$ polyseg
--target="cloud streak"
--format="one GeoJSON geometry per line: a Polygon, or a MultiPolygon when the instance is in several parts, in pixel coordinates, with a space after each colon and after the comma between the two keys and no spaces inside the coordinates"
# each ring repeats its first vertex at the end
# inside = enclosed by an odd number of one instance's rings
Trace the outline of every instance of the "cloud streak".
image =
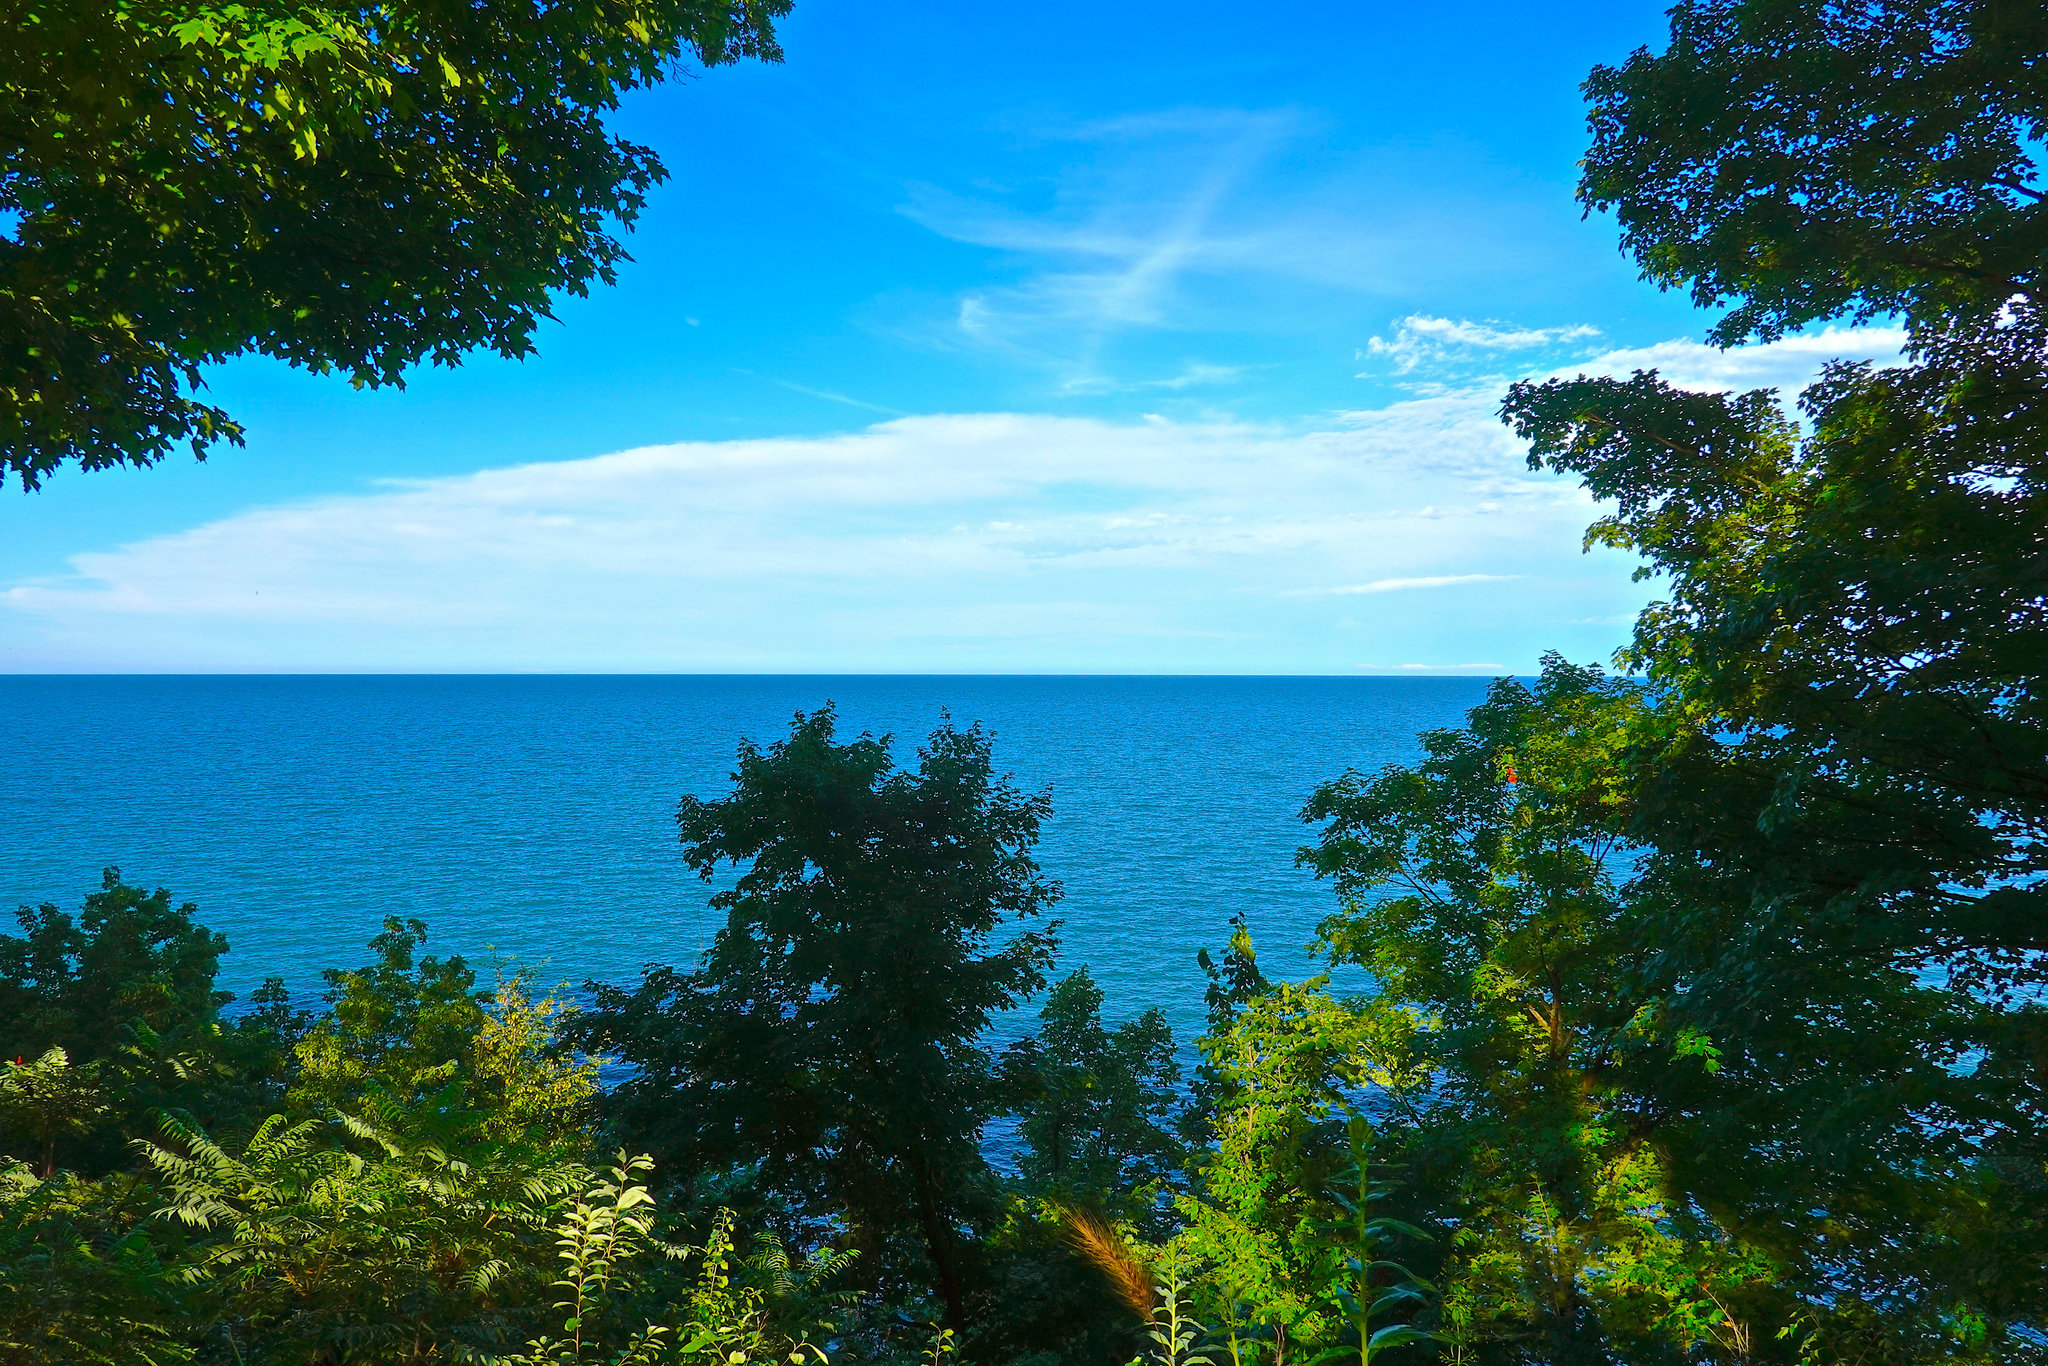
{"type": "Polygon", "coordinates": [[[15,583],[0,591],[0,625],[16,668],[461,669],[1345,671],[1468,652],[1437,616],[1403,606],[1395,582],[1495,581],[1504,593],[1540,577],[1546,596],[1499,609],[1510,620],[1588,617],[1634,600],[1621,563],[1580,559],[1577,536],[1593,511],[1576,486],[1522,470],[1512,443],[1479,398],[1394,406],[1368,424],[1305,430],[1234,423],[1111,422],[1002,414],[908,417],[837,437],[682,444],[499,469],[254,510],[170,535],[74,557],[69,575],[15,583]],[[1342,620],[1294,588],[1321,583],[1364,585],[1375,612],[1342,620]]]}
{"type": "Polygon", "coordinates": [[[1237,272],[1261,259],[1244,235],[1217,227],[1218,210],[1243,179],[1292,134],[1297,119],[1287,111],[1180,111],[1170,114],[1088,125],[1063,133],[1067,140],[1092,145],[1114,165],[1106,183],[1085,175],[1060,189],[1052,205],[1034,209],[915,184],[901,212],[942,237],[1019,255],[1039,263],[1019,284],[970,290],[958,299],[954,323],[970,344],[1022,356],[1038,350],[1070,368],[1069,384],[1094,382],[1104,343],[1121,330],[1167,326],[1188,274],[1237,272]],[[1172,154],[1172,144],[1199,143],[1204,155],[1190,161],[1172,154]],[[1144,144],[1148,155],[1137,159],[1117,155],[1132,143],[1144,144]]]}
{"type": "Polygon", "coordinates": [[[1471,584],[1509,581],[1514,576],[1483,573],[1383,578],[1364,583],[1315,589],[1290,590],[1289,596],[1342,596],[1365,595],[1471,584]]]}
{"type": "Polygon", "coordinates": [[[1488,259],[1513,256],[1511,248],[1491,242],[1492,226],[1463,214],[1451,233],[1439,208],[1390,196],[1390,186],[1407,182],[1412,148],[1343,147],[1316,116],[1293,108],[1169,110],[1089,123],[1053,124],[1015,130],[1038,154],[1039,173],[1002,186],[911,183],[897,211],[941,237],[1000,253],[986,281],[949,296],[942,317],[896,329],[931,345],[975,351],[1051,377],[1059,393],[1092,394],[1133,389],[1131,352],[1160,334],[1286,331],[1325,314],[1334,296],[1411,293],[1428,281],[1467,273],[1474,236],[1488,238],[1488,259]],[[1049,148],[1059,164],[1043,165],[1049,148]]]}
{"type": "MultiPolygon", "coordinates": [[[[499,670],[1348,672],[1489,657],[1526,669],[1546,647],[1598,659],[1619,643],[1649,588],[1629,583],[1630,560],[1612,552],[1580,553],[1581,532],[1597,510],[1577,484],[1527,470],[1524,454],[1495,416],[1500,388],[1489,382],[1295,424],[1099,420],[1004,413],[906,416],[840,435],[676,444],[380,485],[364,492],[259,508],[170,534],[74,556],[66,573],[0,585],[0,649],[13,670],[499,670]]],[[[1726,353],[1684,341],[1610,352],[1567,369],[1611,374],[1653,364],[1676,383],[1705,388],[1803,384],[1830,355],[1881,355],[1898,338],[1869,328],[1726,353]]]]}

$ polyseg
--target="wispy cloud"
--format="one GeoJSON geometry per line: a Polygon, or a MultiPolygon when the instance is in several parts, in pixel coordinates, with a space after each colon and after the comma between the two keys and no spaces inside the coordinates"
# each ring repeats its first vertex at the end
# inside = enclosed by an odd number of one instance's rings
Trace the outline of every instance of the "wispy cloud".
{"type": "Polygon", "coordinates": [[[1826,362],[1836,359],[1869,360],[1882,364],[1897,361],[1907,336],[1901,328],[1831,326],[1817,332],[1791,335],[1767,344],[1723,349],[1685,340],[1674,340],[1643,347],[1613,350],[1550,371],[1555,375],[1589,374],[1622,377],[1639,370],[1655,370],[1676,387],[1713,392],[1776,387],[1789,396],[1812,382],[1826,362]]]}
{"type": "Polygon", "coordinates": [[[1075,375],[1061,385],[1063,392],[1071,394],[1141,393],[1147,391],[1162,391],[1176,393],[1196,388],[1233,384],[1254,367],[1239,365],[1222,365],[1192,361],[1177,373],[1166,377],[1125,381],[1118,381],[1099,374],[1075,375]]]}
{"type": "Polygon", "coordinates": [[[1052,347],[1084,374],[1092,373],[1106,337],[1121,329],[1165,326],[1184,275],[1241,268],[1250,255],[1247,241],[1217,226],[1218,207],[1245,176],[1289,137],[1298,119],[1288,111],[1177,111],[1169,114],[1083,125],[1064,134],[1078,143],[1109,144],[1110,173],[1082,175],[1060,188],[1050,205],[1032,208],[952,193],[931,185],[915,185],[901,212],[940,235],[1034,259],[1034,269],[1015,286],[970,290],[956,304],[959,333],[977,344],[1011,350],[1052,347]],[[1199,160],[1175,155],[1161,141],[1201,144],[1199,160]],[[1127,155],[1132,142],[1146,143],[1142,155],[1127,155]]]}
{"type": "Polygon", "coordinates": [[[1510,575],[1483,573],[1381,578],[1364,583],[1320,588],[1288,590],[1287,596],[1345,596],[1374,594],[1487,582],[1503,582],[1515,577],[1510,575]]]}
{"type": "MultiPolygon", "coordinates": [[[[388,485],[366,493],[256,509],[178,533],[74,557],[70,574],[10,584],[0,591],[0,634],[16,667],[75,669],[857,669],[1352,670],[1365,648],[1378,658],[1429,658],[1452,623],[1395,588],[1498,578],[1516,649],[1593,639],[1556,635],[1545,623],[1623,611],[1640,599],[1618,556],[1581,558],[1578,536],[1594,510],[1573,484],[1529,473],[1482,395],[1465,401],[1398,404],[1340,429],[1307,430],[1236,423],[1112,422],[999,414],[911,417],[835,437],[681,444],[388,485]],[[1279,595],[1306,584],[1356,585],[1340,598],[1360,629],[1338,629],[1334,598],[1279,595]]],[[[1597,653],[1619,641],[1612,628],[1597,632],[1597,653]]]]}
{"type": "Polygon", "coordinates": [[[1376,336],[1369,339],[1362,354],[1390,362],[1395,373],[1405,375],[1425,367],[1469,360],[1476,353],[1520,353],[1590,340],[1600,335],[1599,329],[1583,324],[1539,328],[1521,327],[1495,322],[1482,322],[1417,314],[1399,320],[1392,337],[1376,336]]]}
{"type": "Polygon", "coordinates": [[[1201,363],[1191,363],[1178,374],[1167,378],[1138,381],[1136,387],[1149,389],[1182,390],[1197,386],[1230,383],[1244,374],[1248,367],[1237,365],[1221,365],[1201,363]]]}
{"type": "Polygon", "coordinates": [[[980,350],[1048,374],[1065,393],[1115,392],[1140,387],[1114,348],[1121,338],[1180,329],[1237,332],[1272,308],[1275,285],[1314,296],[1311,313],[1325,308],[1330,292],[1404,288],[1431,271],[1422,261],[1440,235],[1418,228],[1407,208],[1383,202],[1359,188],[1365,178],[1328,169],[1349,155],[1329,146],[1317,118],[1298,109],[1177,109],[1090,122],[1044,123],[1015,131],[1036,146],[1071,149],[1053,174],[1006,185],[991,181],[969,189],[921,183],[911,185],[899,212],[941,236],[1006,254],[1007,277],[954,294],[933,340],[980,350]],[[1294,156],[1305,145],[1317,148],[1312,162],[1326,169],[1305,173],[1294,156]],[[1264,294],[1256,305],[1242,297],[1245,290],[1264,294]]]}
{"type": "Polygon", "coordinates": [[[904,416],[903,410],[889,407],[858,399],[835,391],[823,390],[780,379],[771,378],[771,382],[782,388],[816,398],[875,413],[892,416],[904,416]]]}

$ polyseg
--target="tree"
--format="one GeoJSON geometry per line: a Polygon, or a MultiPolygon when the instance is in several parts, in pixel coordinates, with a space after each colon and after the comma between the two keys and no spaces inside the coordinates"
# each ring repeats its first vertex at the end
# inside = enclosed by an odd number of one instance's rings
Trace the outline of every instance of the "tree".
{"type": "Polygon", "coordinates": [[[110,1109],[106,1089],[95,1074],[95,1066],[73,1068],[64,1048],[54,1046],[33,1062],[7,1060],[0,1078],[0,1133],[12,1144],[21,1144],[36,1154],[37,1176],[46,1180],[55,1175],[58,1140],[91,1134],[110,1109]]]}
{"type": "Polygon", "coordinates": [[[1586,84],[1593,138],[1579,192],[1587,207],[1613,210],[1646,278],[1689,290],[1701,306],[1735,305],[1713,334],[1721,344],[1774,336],[1819,319],[1900,312],[1921,328],[1987,322],[2017,295],[2042,306],[2048,230],[2040,157],[2048,110],[2039,64],[2048,47],[2048,13],[2026,0],[1687,0],[1671,9],[1671,42],[1663,53],[1639,50],[1619,67],[1596,67],[1586,84]]]}
{"type": "MultiPolygon", "coordinates": [[[[272,979],[251,998],[256,1008],[230,1024],[220,1017],[234,995],[214,988],[216,972],[228,941],[196,923],[194,905],[175,906],[167,889],[148,892],[123,882],[118,869],[109,869],[76,916],[49,905],[18,911],[22,937],[0,936],[0,1057],[30,1059],[59,1048],[79,1072],[99,1075],[108,1095],[103,1125],[67,1129],[57,1152],[64,1165],[92,1173],[126,1160],[119,1137],[153,1130],[152,1111],[191,1110],[207,1124],[233,1128],[253,1120],[279,1097],[291,1036],[299,1023],[278,980],[272,979]]],[[[23,1152],[41,1163],[48,1154],[23,1152]]]]}
{"type": "Polygon", "coordinates": [[[1832,367],[1801,397],[1802,423],[1772,394],[1684,394],[1651,375],[1516,385],[1502,413],[1532,445],[1531,462],[1577,474],[1616,509],[1588,539],[1639,551],[1670,591],[1644,614],[1622,662],[1644,671],[1660,702],[1623,757],[1636,785],[1631,834],[1649,849],[1630,890],[1646,948],[1641,977],[1671,1030],[1690,1030],[1720,1051],[1711,1084],[1676,1071],[1640,1075],[1638,1101],[1680,1121],[1672,1178],[1783,1263],[1812,1304],[1827,1349],[1905,1360],[1999,1349],[2006,1324],[2032,1321],[2048,1222],[2041,1136],[2048,1113],[2048,1016],[2038,1008],[2048,924],[2048,579],[2048,422],[2041,270],[2048,223],[2039,180],[2048,20],[2038,4],[1717,0],[1674,8],[1671,47],[1592,76],[1594,138],[1581,198],[1614,209],[1647,276],[1733,308],[1714,335],[1725,344],[1843,315],[1901,314],[1909,332],[1907,364],[1832,367]]]}
{"type": "Polygon", "coordinates": [[[557,1025],[564,1008],[553,995],[534,999],[525,973],[502,975],[495,990],[479,989],[475,972],[462,957],[418,956],[428,937],[422,920],[387,917],[382,932],[369,941],[378,961],[353,970],[326,970],[328,1013],[303,1034],[294,1050],[298,1071],[286,1103],[295,1116],[380,1113],[401,1133],[415,1114],[428,1116],[441,1142],[460,1132],[459,1145],[527,1144],[559,1161],[588,1157],[585,1125],[596,1094],[599,1059],[574,1057],[558,1046],[557,1025]]]}
{"type": "Polygon", "coordinates": [[[580,1035],[636,1069],[612,1094],[612,1113],[623,1134],[678,1172],[727,1173],[815,1228],[843,1218],[865,1261],[879,1267],[899,1239],[918,1247],[954,1323],[964,1323],[970,1269],[960,1230],[985,1212],[991,1183],[979,1139],[998,1102],[993,1059],[981,1041],[994,1015],[1042,988],[1057,926],[1026,928],[1058,899],[1031,856],[1050,796],[1023,794],[993,772],[988,734],[946,723],[930,735],[914,770],[894,766],[888,736],[839,742],[832,708],[796,717],[788,737],[765,750],[746,742],[726,798],[683,798],[678,815],[687,864],[708,880],[725,864],[740,870],[710,901],[727,919],[695,970],[651,969],[633,991],[591,983],[598,1005],[580,1035]],[[1020,926],[1007,943],[990,942],[1006,926],[1020,926]]]}
{"type": "Polygon", "coordinates": [[[2048,1107],[2048,1019],[2033,1005],[2048,940],[2048,715],[2043,715],[2048,609],[2040,566],[2048,540],[2040,408],[2048,377],[2014,331],[1963,344],[1939,338],[1914,367],[1833,367],[1804,397],[1808,427],[1798,431],[1770,395],[1680,394],[1651,375],[1516,387],[1508,408],[1539,459],[1577,473],[1618,507],[1590,536],[1639,551],[1670,579],[1669,598],[1645,611],[1624,661],[1645,671],[1664,702],[1625,758],[1638,783],[1632,834],[1654,850],[1637,877],[1645,988],[1661,998],[1670,1024],[1713,1039],[1723,1056],[1714,1086],[1642,1076],[1655,1105],[1692,1116],[1678,1178],[1743,1233],[1872,1303],[1911,1302],[1900,1287],[1929,1282],[1997,1317],[2041,1293],[2023,1258],[1992,1257],[1990,1246],[2036,1246],[2046,1217],[2039,1136],[2048,1107]],[[1941,1245],[1961,1237],[1989,1239],[1981,1263],[1997,1276],[1952,1278],[1941,1245]]]}
{"type": "Polygon", "coordinates": [[[173,906],[168,890],[149,892],[122,882],[119,870],[110,868],[76,917],[48,904],[16,913],[23,937],[0,936],[0,1051],[12,1056],[61,1045],[80,1065],[113,1056],[129,1038],[122,1032],[138,1021],[165,1035],[186,1033],[210,1023],[232,996],[214,989],[213,982],[228,941],[196,924],[194,905],[173,906]]]}
{"type": "Polygon", "coordinates": [[[1719,1331],[1750,1340],[1783,1326],[1791,1310],[1756,1289],[1758,1258],[1706,1218],[1669,1170],[1671,1150],[1684,1146],[1683,1112],[1644,1100],[1683,1092],[1720,1064],[1707,1037],[1671,1023],[1637,967],[1644,954],[1633,874],[1648,851],[1631,836],[1636,784],[1625,757],[1654,700],[1643,688],[1549,655],[1535,684],[1499,679],[1462,728],[1424,733],[1422,761],[1324,784],[1303,813],[1325,827],[1303,861],[1334,881],[1345,908],[1320,927],[1333,961],[1363,967],[1375,985],[1361,1006],[1386,1059],[1376,1073],[1387,1114],[1400,1117],[1413,1182],[1435,1191],[1436,1213],[1458,1229],[1445,1269],[1448,1307],[1465,1311],[1452,1336],[1555,1365],[1665,1359],[1699,1350],[1719,1331]]]}
{"type": "Polygon", "coordinates": [[[1001,1067],[1020,1114],[1019,1135],[1026,1147],[1019,1164],[1027,1186],[1052,1195],[1131,1204],[1128,1215],[1140,1215],[1151,1204],[1146,1192],[1161,1192],[1173,1182],[1187,1154],[1172,1131],[1180,1109],[1179,1085],[1181,1072],[1164,1014],[1155,1007],[1111,1030],[1101,1023],[1102,991],[1083,966],[1051,988],[1042,1011],[1040,1032],[1011,1047],[1001,1067]]]}
{"type": "Polygon", "coordinates": [[[242,440],[233,418],[193,397],[202,365],[251,351],[370,386],[396,383],[423,358],[450,365],[475,346],[521,357],[553,294],[613,281],[624,251],[609,225],[630,225],[665,170],[653,150],[608,136],[602,121],[624,92],[659,80],[689,54],[708,66],[745,56],[778,59],[773,27],[789,0],[551,0],[532,6],[458,7],[407,0],[326,7],[278,2],[189,6],[88,0],[11,6],[0,54],[0,223],[19,218],[0,242],[0,461],[30,489],[68,459],[87,469],[154,462],[176,445],[242,440]]]}

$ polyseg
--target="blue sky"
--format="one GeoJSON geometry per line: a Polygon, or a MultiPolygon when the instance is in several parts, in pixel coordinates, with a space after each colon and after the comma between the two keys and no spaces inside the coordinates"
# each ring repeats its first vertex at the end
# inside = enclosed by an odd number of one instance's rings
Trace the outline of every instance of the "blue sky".
{"type": "Polygon", "coordinates": [[[783,28],[787,63],[720,68],[633,98],[615,126],[660,150],[674,175],[652,198],[618,287],[562,302],[533,359],[418,372],[405,390],[361,393],[266,362],[236,362],[211,375],[213,394],[249,425],[249,447],[143,471],[59,476],[37,495],[0,495],[0,668],[15,670],[432,670],[1400,672],[1526,671],[1545,647],[1603,659],[1646,594],[1619,555],[1581,556],[1578,533],[1596,511],[1571,484],[1529,474],[1490,412],[1509,377],[1652,363],[1694,385],[1796,383],[1829,354],[1883,355],[1897,343],[1888,331],[1836,332],[1727,356],[1697,345],[1709,319],[1638,281],[1607,220],[1583,218],[1571,195],[1585,134],[1577,86],[1591,66],[1662,38],[1658,3],[1312,5],[1277,12],[1197,4],[945,6],[801,0],[783,28]]]}

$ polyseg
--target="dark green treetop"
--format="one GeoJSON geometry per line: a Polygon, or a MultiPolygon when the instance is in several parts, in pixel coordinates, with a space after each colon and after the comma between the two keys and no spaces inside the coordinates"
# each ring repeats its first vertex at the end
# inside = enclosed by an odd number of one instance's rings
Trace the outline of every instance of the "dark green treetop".
{"type": "Polygon", "coordinates": [[[167,889],[151,892],[123,883],[118,869],[107,869],[100,890],[88,895],[76,917],[51,904],[17,912],[22,938],[0,936],[0,1054],[34,1056],[51,1047],[62,1047],[79,1066],[114,1055],[125,1041],[122,1029],[142,1022],[160,1034],[179,1033],[210,1022],[232,996],[213,987],[219,960],[228,947],[225,938],[196,924],[194,905],[174,906],[167,889]]]}
{"type": "Polygon", "coordinates": [[[1174,1131],[1181,1107],[1179,1088],[1181,1069],[1163,1013],[1155,1007],[1111,1029],[1102,1021],[1103,992],[1083,966],[1052,987],[1040,1015],[1041,1031],[1008,1049],[1001,1067],[1020,1113],[1019,1135],[1026,1146],[1019,1165],[1027,1186],[1050,1194],[1116,1206],[1129,1218],[1146,1212],[1145,1193],[1163,1191],[1176,1177],[1187,1156],[1174,1131]]]}
{"type": "Polygon", "coordinates": [[[1734,305],[1714,334],[1721,344],[1777,336],[1815,319],[1901,313],[1918,327],[1993,316],[2016,295],[2040,305],[2048,264],[2048,213],[2039,157],[2048,128],[2048,10],[2032,0],[1685,0],[1671,10],[1671,42],[1661,54],[1640,50],[1618,67],[1597,67],[1586,84],[1593,137],[1579,193],[1589,208],[1612,209],[1647,279],[1689,291],[1702,306],[1734,305]]]}
{"type": "MultiPolygon", "coordinates": [[[[150,892],[123,882],[118,869],[109,869],[76,916],[50,904],[18,912],[21,937],[0,935],[0,1057],[32,1064],[53,1049],[62,1049],[70,1067],[100,1077],[109,1101],[104,1125],[73,1128],[55,1147],[55,1158],[69,1168],[92,1172],[127,1162],[121,1136],[153,1130],[151,1115],[160,1110],[192,1110],[210,1123],[233,1126],[251,1109],[276,1101],[293,1036],[301,1024],[276,978],[252,994],[255,1008],[228,1022],[220,1013],[235,997],[214,985],[226,939],[197,923],[192,904],[176,905],[165,888],[150,892]]],[[[0,1137],[0,1151],[25,1149],[14,1137],[0,1137]]]]}
{"type": "Polygon", "coordinates": [[[961,1230],[983,1210],[990,1182],[979,1139],[1000,1102],[994,1059],[981,1041],[993,1018],[1042,988],[1057,926],[1026,928],[1059,898],[1031,856],[1050,796],[1022,793],[993,771],[988,733],[944,724],[928,738],[915,769],[896,767],[887,737],[839,741],[831,707],[797,717],[788,736],[767,748],[743,744],[727,797],[683,799],[678,815],[687,863],[707,879],[728,864],[740,871],[711,901],[726,921],[695,970],[652,969],[634,991],[593,984],[599,1005],[583,1036],[636,1068],[612,1098],[624,1134],[682,1173],[742,1171],[757,1193],[778,1198],[802,1220],[845,1218],[871,1275],[883,1270],[892,1242],[919,1249],[929,1277],[957,1321],[963,1317],[968,1278],[961,1230]]]}
{"type": "Polygon", "coordinates": [[[602,121],[622,92],[660,80],[687,55],[707,64],[779,55],[771,26],[789,0],[549,0],[523,5],[464,5],[425,0],[326,6],[274,0],[220,5],[30,1],[9,7],[0,54],[0,222],[19,216],[0,242],[0,467],[31,488],[68,459],[87,469],[156,461],[175,445],[241,440],[229,415],[192,397],[201,365],[251,351],[371,386],[393,383],[422,358],[449,364],[477,346],[514,358],[527,353],[553,293],[611,281],[625,254],[610,225],[630,224],[665,171],[652,149],[609,136],[602,121]]]}
{"type": "MultiPolygon", "coordinates": [[[[1966,347],[1943,340],[1915,367],[1832,366],[1802,398],[1808,426],[1802,435],[1768,391],[1732,396],[1678,392],[1652,375],[1515,385],[1505,409],[1537,462],[1578,475],[1617,511],[1593,526],[1588,539],[1636,551],[1668,581],[1668,596],[1644,612],[1625,658],[1714,725],[1733,760],[1778,776],[1756,802],[1753,846],[1775,843],[1778,873],[1829,896],[1893,898],[1901,947],[1976,956],[1976,971],[1998,973],[2019,967],[2013,955],[2048,948],[2048,556],[2048,370],[2019,331],[1995,333],[1966,347]]],[[[1681,807],[1703,796],[1691,788],[1667,793],[1681,807]]]]}

